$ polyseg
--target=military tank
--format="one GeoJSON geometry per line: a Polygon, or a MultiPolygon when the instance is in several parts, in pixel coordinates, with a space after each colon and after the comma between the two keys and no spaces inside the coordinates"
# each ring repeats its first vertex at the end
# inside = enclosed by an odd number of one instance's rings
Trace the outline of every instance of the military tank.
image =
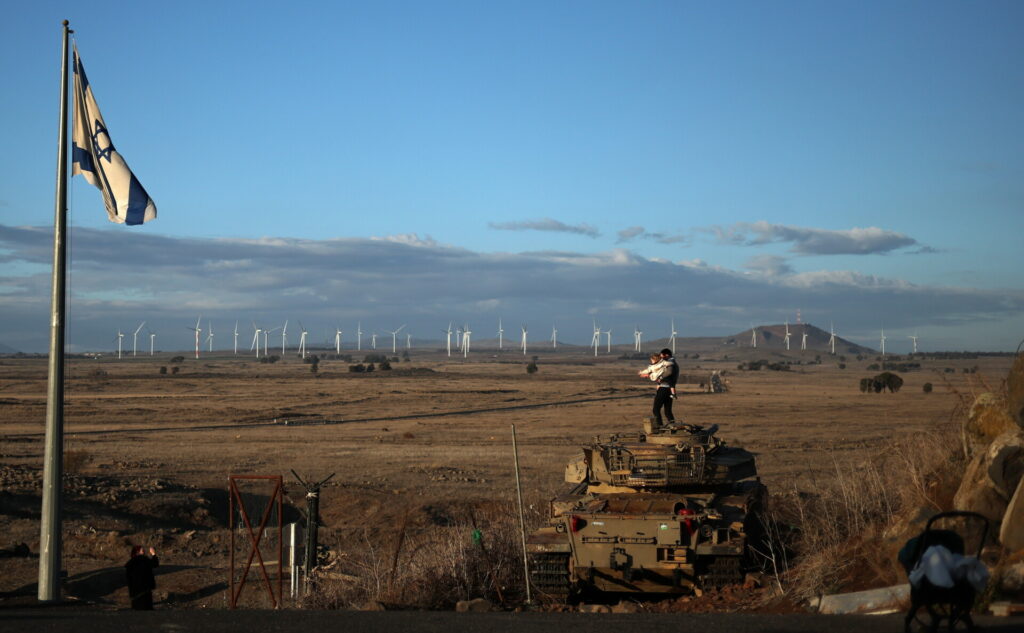
{"type": "Polygon", "coordinates": [[[583,591],[618,593],[693,593],[712,587],[741,582],[747,569],[754,566],[754,551],[763,536],[761,516],[767,492],[757,475],[754,455],[741,448],[728,446],[715,435],[719,428],[677,423],[658,427],[648,418],[641,431],[594,438],[566,468],[565,480],[573,487],[550,502],[550,522],[527,538],[530,580],[537,594],[550,601],[559,601],[583,591]]]}

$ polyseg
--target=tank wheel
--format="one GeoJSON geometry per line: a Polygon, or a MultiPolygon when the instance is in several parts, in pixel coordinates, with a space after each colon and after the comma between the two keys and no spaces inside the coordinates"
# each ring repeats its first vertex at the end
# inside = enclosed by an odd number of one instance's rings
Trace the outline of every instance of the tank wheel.
{"type": "Polygon", "coordinates": [[[570,553],[536,553],[530,555],[529,564],[531,585],[539,601],[551,603],[563,603],[568,601],[572,585],[570,573],[570,553]]]}
{"type": "Polygon", "coordinates": [[[703,588],[717,588],[729,585],[742,583],[744,576],[740,557],[732,556],[723,556],[714,559],[707,563],[705,572],[701,577],[703,588]]]}

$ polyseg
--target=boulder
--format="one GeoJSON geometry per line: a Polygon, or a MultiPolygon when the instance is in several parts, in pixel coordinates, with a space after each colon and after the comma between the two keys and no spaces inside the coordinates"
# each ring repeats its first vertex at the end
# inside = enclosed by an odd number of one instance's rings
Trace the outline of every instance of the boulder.
{"type": "Polygon", "coordinates": [[[998,492],[1008,501],[1013,495],[1024,472],[1024,433],[1019,428],[1000,435],[994,439],[988,448],[987,453],[989,459],[988,476],[998,492]]]}
{"type": "Polygon", "coordinates": [[[1024,428],[1024,354],[1018,354],[1014,363],[1007,377],[1007,398],[1008,412],[1018,425],[1024,428]]]}
{"type": "Polygon", "coordinates": [[[1015,595],[1024,592],[1024,563],[1017,563],[1006,566],[1003,570],[999,580],[999,589],[1005,594],[1015,595]]]}
{"type": "Polygon", "coordinates": [[[969,434],[976,443],[985,443],[1009,431],[1016,430],[1021,428],[1007,411],[1006,402],[994,394],[986,392],[979,395],[971,406],[966,427],[969,434]]]}
{"type": "Polygon", "coordinates": [[[975,456],[968,465],[960,485],[953,499],[953,505],[956,510],[976,512],[986,517],[995,527],[1002,518],[1006,510],[1008,502],[1006,498],[1002,496],[988,477],[988,468],[990,464],[987,451],[975,456]]]}
{"type": "Polygon", "coordinates": [[[611,607],[611,613],[639,613],[639,608],[636,602],[629,601],[621,601],[611,607]]]}
{"type": "Polygon", "coordinates": [[[607,605],[597,604],[580,604],[577,610],[581,613],[611,613],[612,611],[611,607],[607,605]]]}
{"type": "MultiPolygon", "coordinates": [[[[1001,524],[999,532],[999,541],[1004,547],[1013,552],[1024,549],[1024,478],[1018,484],[1015,493],[1009,503],[1001,524]]],[[[1021,585],[1024,587],[1024,580],[1021,585]]]]}

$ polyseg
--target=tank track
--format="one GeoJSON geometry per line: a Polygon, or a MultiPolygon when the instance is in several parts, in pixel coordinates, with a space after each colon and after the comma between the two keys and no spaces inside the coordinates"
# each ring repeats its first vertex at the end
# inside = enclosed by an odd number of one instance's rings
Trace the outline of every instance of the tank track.
{"type": "Polygon", "coordinates": [[[740,557],[730,556],[718,557],[708,563],[706,567],[706,571],[701,577],[701,581],[704,588],[717,588],[742,583],[744,579],[744,574],[740,557]]]}
{"type": "Polygon", "coordinates": [[[530,555],[529,564],[531,585],[537,594],[538,599],[548,602],[564,602],[568,600],[571,586],[568,553],[538,553],[530,555]]]}

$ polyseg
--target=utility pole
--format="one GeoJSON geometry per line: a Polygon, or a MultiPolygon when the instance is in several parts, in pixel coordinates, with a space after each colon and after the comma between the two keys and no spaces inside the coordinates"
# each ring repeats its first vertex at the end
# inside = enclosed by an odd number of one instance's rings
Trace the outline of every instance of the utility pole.
{"type": "Polygon", "coordinates": [[[319,496],[320,488],[336,474],[334,473],[317,483],[307,483],[292,469],[292,474],[306,490],[306,499],[307,503],[306,512],[306,531],[304,565],[304,574],[307,581],[316,563],[316,552],[318,544],[318,527],[320,522],[319,511],[319,496]]]}

